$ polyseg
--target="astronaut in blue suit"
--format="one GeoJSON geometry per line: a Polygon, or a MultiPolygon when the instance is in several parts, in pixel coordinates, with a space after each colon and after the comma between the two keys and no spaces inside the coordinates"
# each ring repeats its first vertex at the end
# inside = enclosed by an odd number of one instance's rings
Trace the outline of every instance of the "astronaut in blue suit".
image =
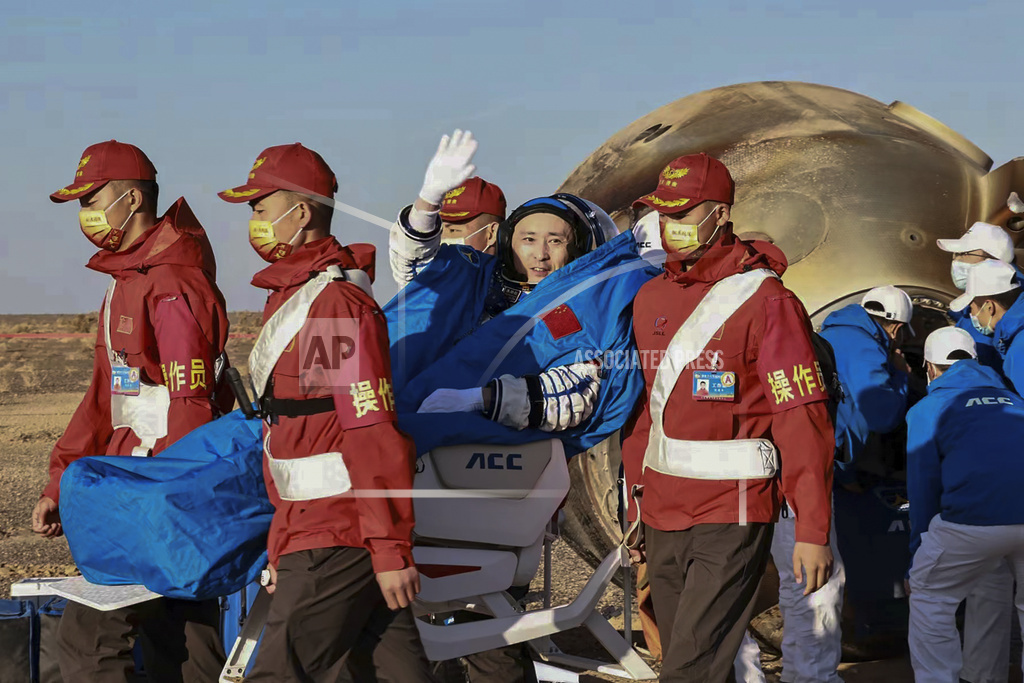
{"type": "Polygon", "coordinates": [[[389,236],[392,267],[416,274],[384,309],[388,319],[393,376],[400,426],[413,436],[420,454],[439,446],[473,442],[512,444],[548,439],[556,432],[570,455],[600,443],[626,422],[642,392],[642,371],[631,333],[632,301],[640,286],[660,271],[640,258],[631,233],[619,233],[609,216],[593,203],[567,193],[533,199],[520,206],[499,226],[497,253],[493,257],[462,245],[441,244],[438,210],[446,192],[464,182],[476,170],[471,161],[477,145],[471,134],[458,131],[450,139],[446,136],[428,168],[423,188],[415,204],[401,213],[389,236]]]}

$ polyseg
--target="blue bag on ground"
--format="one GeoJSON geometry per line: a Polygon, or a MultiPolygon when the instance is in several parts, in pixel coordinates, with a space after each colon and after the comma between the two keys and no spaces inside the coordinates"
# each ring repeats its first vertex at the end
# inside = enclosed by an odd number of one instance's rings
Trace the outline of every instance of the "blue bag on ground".
{"type": "Polygon", "coordinates": [[[87,581],[103,585],[141,584],[163,596],[188,599],[203,599],[233,593],[257,578],[266,564],[267,536],[273,511],[265,490],[262,472],[261,422],[246,420],[238,410],[191,432],[156,457],[106,456],[86,457],[72,463],[61,478],[60,510],[62,522],[76,564],[87,581]]]}

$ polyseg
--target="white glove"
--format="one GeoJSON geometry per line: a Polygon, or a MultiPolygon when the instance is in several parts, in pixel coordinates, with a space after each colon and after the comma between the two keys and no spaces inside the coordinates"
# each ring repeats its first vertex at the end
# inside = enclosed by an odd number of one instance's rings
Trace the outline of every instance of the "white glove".
{"type": "Polygon", "coordinates": [[[578,426],[593,413],[598,398],[601,379],[599,362],[584,362],[553,368],[537,376],[528,376],[521,378],[505,375],[492,381],[495,400],[492,410],[487,416],[491,419],[514,429],[537,428],[548,432],[565,430],[578,426]]]}
{"type": "Polygon", "coordinates": [[[442,413],[465,412],[478,412],[483,410],[484,406],[482,390],[480,387],[460,390],[443,388],[434,391],[425,399],[418,409],[417,413],[442,413]]]}
{"type": "Polygon", "coordinates": [[[471,163],[478,146],[470,131],[463,131],[456,129],[451,137],[444,135],[441,140],[437,151],[427,167],[424,182],[419,194],[420,198],[432,205],[439,205],[445,193],[457,187],[474,174],[475,166],[471,163]]]}
{"type": "Polygon", "coordinates": [[[593,413],[598,397],[601,380],[599,364],[594,362],[582,362],[550,369],[539,376],[544,399],[543,414],[539,428],[543,431],[561,431],[578,426],[593,413]]]}

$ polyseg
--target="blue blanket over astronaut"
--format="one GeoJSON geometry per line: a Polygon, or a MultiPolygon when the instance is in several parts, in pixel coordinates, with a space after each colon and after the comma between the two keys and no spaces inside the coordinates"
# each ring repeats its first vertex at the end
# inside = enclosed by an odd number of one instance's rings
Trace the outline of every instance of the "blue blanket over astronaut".
{"type": "Polygon", "coordinates": [[[503,312],[479,326],[488,291],[492,286],[497,259],[463,246],[442,245],[432,262],[384,307],[388,323],[395,394],[400,427],[413,437],[420,454],[439,446],[470,443],[518,444],[560,436],[569,455],[597,444],[625,424],[643,390],[642,370],[637,360],[632,333],[632,301],[642,285],[661,271],[639,257],[632,233],[623,233],[598,249],[583,256],[544,278],[531,292],[503,312]],[[478,413],[416,413],[421,402],[437,388],[463,389],[483,386],[493,378],[507,374],[517,377],[604,355],[605,361],[599,399],[593,415],[576,428],[553,434],[534,429],[516,430],[491,421],[478,413]]]}
{"type": "Polygon", "coordinates": [[[76,564],[86,579],[100,585],[142,584],[154,592],[173,598],[202,599],[232,593],[254,580],[266,565],[267,536],[274,508],[268,500],[262,474],[261,422],[245,420],[238,410],[191,432],[155,457],[105,456],[83,458],[72,463],[62,475],[60,509],[63,526],[76,564]]]}

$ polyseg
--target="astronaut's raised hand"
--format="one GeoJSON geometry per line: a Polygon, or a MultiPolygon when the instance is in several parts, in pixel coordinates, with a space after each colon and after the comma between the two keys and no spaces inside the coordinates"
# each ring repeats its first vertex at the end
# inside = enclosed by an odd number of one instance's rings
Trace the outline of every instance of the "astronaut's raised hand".
{"type": "Polygon", "coordinates": [[[485,412],[490,419],[515,429],[536,428],[549,432],[574,428],[591,416],[598,399],[601,380],[600,365],[596,360],[552,368],[539,375],[529,375],[519,378],[508,375],[501,376],[489,383],[494,398],[485,412]]]}
{"type": "Polygon", "coordinates": [[[479,145],[470,132],[456,129],[451,137],[444,135],[441,139],[438,149],[428,165],[422,187],[419,193],[419,198],[428,204],[435,207],[439,206],[445,193],[457,187],[473,175],[476,168],[472,163],[472,159],[479,145]]]}
{"type": "Polygon", "coordinates": [[[424,413],[478,412],[483,410],[484,406],[482,389],[478,387],[467,389],[450,389],[444,388],[435,390],[421,404],[417,412],[424,413]]]}

